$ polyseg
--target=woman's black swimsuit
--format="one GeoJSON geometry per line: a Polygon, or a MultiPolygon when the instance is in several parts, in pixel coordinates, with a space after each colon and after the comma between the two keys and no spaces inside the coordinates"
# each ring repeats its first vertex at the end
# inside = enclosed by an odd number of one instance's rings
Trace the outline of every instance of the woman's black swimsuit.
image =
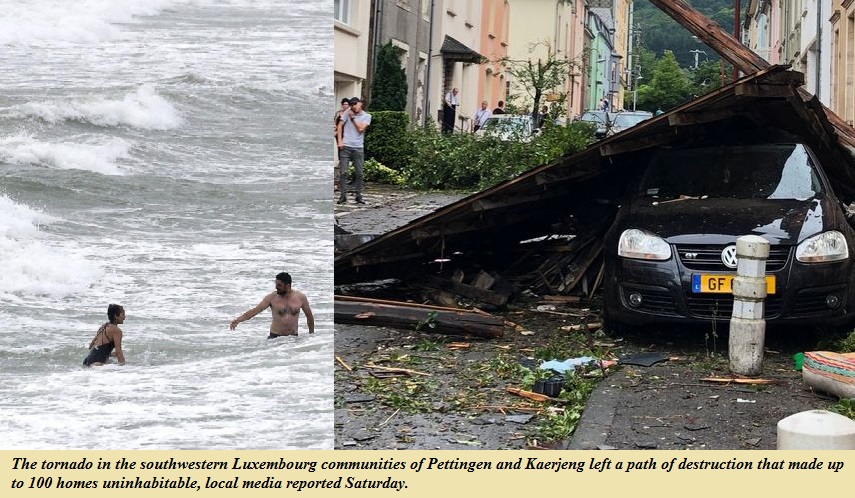
{"type": "MultiPolygon", "coordinates": [[[[105,363],[114,349],[114,343],[111,341],[95,347],[91,349],[87,357],[83,361],[83,365],[88,366],[94,363],[105,363]]],[[[107,324],[105,324],[98,332],[96,336],[102,333],[106,336],[107,324]]]]}

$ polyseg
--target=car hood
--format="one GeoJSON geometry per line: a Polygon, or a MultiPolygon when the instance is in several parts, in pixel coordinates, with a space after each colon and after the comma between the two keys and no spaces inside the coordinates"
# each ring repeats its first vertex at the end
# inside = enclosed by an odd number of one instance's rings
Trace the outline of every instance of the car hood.
{"type": "Polygon", "coordinates": [[[657,200],[647,197],[634,199],[626,208],[625,213],[621,218],[621,229],[639,228],[656,234],[673,244],[727,244],[744,235],[760,235],[774,245],[794,245],[818,233],[836,228],[838,222],[831,202],[825,196],[806,200],[730,199],[689,199],[653,204],[657,200]]]}

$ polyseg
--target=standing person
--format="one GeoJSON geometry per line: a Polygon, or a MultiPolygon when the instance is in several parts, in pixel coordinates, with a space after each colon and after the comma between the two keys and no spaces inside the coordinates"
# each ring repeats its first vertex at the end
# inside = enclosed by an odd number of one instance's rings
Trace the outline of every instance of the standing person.
{"type": "Polygon", "coordinates": [[[610,103],[606,97],[603,97],[601,101],[601,110],[604,111],[608,112],[610,109],[610,103]]]}
{"type": "Polygon", "coordinates": [[[458,105],[458,101],[457,97],[458,93],[458,88],[452,88],[452,90],[446,93],[443,103],[443,122],[442,131],[445,133],[453,133],[456,117],[456,109],[458,105]]]}
{"type": "Polygon", "coordinates": [[[538,116],[537,128],[543,129],[549,118],[549,110],[547,104],[541,107],[541,112],[538,116]]]}
{"type": "Polygon", "coordinates": [[[347,111],[350,107],[350,99],[346,98],[342,98],[341,103],[341,108],[335,113],[334,126],[335,124],[334,134],[337,138],[338,130],[338,126],[341,120],[341,115],[347,111]]]}
{"type": "Polygon", "coordinates": [[[119,365],[125,365],[125,360],[122,348],[122,330],[117,326],[124,322],[125,316],[125,312],[122,306],[115,304],[110,304],[107,311],[108,321],[99,328],[89,346],[90,352],[83,361],[83,366],[100,366],[105,363],[111,354],[117,358],[119,365]]]}
{"type": "MultiPolygon", "coordinates": [[[[348,98],[342,98],[341,103],[341,108],[336,111],[334,118],[334,135],[337,146],[338,140],[338,126],[341,120],[341,114],[347,111],[350,106],[348,98]]],[[[336,166],[334,174],[334,190],[339,190],[339,180],[340,172],[336,166]]],[[[337,166],[339,157],[336,157],[336,164],[337,166]]],[[[337,153],[337,147],[336,148],[337,153]]]]}
{"type": "Polygon", "coordinates": [[[473,123],[473,132],[476,132],[483,127],[487,120],[491,116],[491,112],[487,108],[488,103],[485,99],[481,104],[480,108],[475,112],[473,123]]]}
{"type": "Polygon", "coordinates": [[[291,287],[292,279],[289,273],[281,272],[275,276],[275,291],[265,296],[259,304],[232,321],[229,327],[234,331],[238,324],[252,318],[265,309],[270,308],[272,313],[272,322],[268,339],[289,335],[297,335],[299,314],[301,310],[305,313],[309,334],[314,334],[314,318],[307,297],[301,292],[291,287]]]}
{"type": "Polygon", "coordinates": [[[504,108],[505,104],[503,100],[499,100],[497,104],[497,106],[492,112],[492,114],[505,114],[505,110],[504,108]]]}
{"type": "Polygon", "coordinates": [[[341,119],[338,125],[337,132],[339,155],[339,175],[340,195],[337,203],[342,204],[347,202],[346,196],[347,174],[351,160],[355,169],[355,173],[351,190],[355,192],[355,202],[359,204],[365,203],[362,197],[364,153],[364,134],[371,121],[371,115],[363,110],[364,102],[356,96],[349,100],[350,108],[341,114],[341,119]]]}

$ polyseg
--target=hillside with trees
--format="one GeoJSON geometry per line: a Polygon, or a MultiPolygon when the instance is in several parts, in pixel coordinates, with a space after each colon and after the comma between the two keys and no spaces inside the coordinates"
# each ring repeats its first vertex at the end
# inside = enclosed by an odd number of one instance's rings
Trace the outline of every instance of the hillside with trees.
{"type": "MultiPolygon", "coordinates": [[[[652,51],[657,58],[661,58],[666,50],[672,51],[680,67],[694,67],[695,57],[691,50],[704,50],[707,55],[699,54],[699,63],[705,60],[717,61],[721,58],[711,49],[699,41],[683,27],[647,0],[634,0],[634,22],[640,31],[638,39],[642,46],[652,51]]],[[[724,28],[727,32],[732,32],[734,23],[734,0],[687,0],[691,5],[724,28]]],[[[743,6],[747,6],[748,0],[744,0],[743,6]]]]}

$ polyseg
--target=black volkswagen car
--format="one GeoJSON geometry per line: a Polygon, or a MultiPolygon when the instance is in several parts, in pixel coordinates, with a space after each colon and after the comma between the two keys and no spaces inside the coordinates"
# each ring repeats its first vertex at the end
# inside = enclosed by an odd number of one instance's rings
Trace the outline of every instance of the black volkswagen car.
{"type": "Polygon", "coordinates": [[[656,151],[618,211],[617,218],[605,237],[604,313],[608,328],[619,330],[622,326],[669,322],[729,321],[733,304],[731,281],[736,272],[735,242],[738,237],[751,234],[763,237],[770,242],[770,255],[766,263],[767,295],[764,314],[769,324],[818,324],[847,323],[855,309],[852,254],[855,236],[841,204],[835,196],[813,152],[803,143],[765,143],[662,148],[656,151]]]}

